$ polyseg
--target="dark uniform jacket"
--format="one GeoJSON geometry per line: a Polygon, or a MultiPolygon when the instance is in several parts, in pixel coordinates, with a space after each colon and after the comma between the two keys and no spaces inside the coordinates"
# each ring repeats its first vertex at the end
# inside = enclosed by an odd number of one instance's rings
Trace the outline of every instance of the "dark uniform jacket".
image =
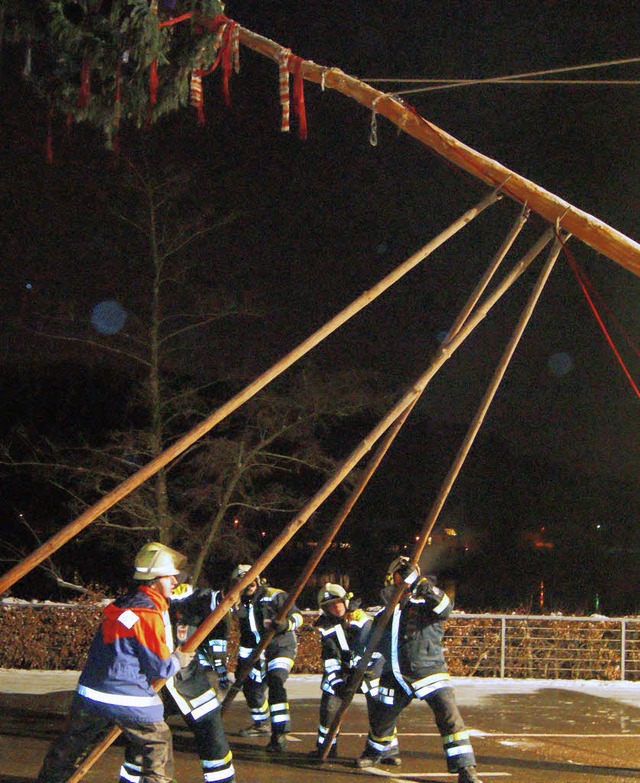
{"type": "MultiPolygon", "coordinates": [[[[420,679],[434,674],[447,672],[442,643],[444,631],[443,621],[449,616],[454,605],[445,592],[432,585],[422,596],[416,597],[411,593],[401,599],[386,627],[378,648],[384,659],[383,674],[402,675],[406,680],[420,679]]],[[[388,603],[395,589],[391,586],[383,590],[381,596],[384,603],[388,603]]]]}
{"type": "MultiPolygon", "coordinates": [[[[167,686],[167,690],[183,714],[190,714],[196,719],[219,706],[215,693],[212,689],[208,674],[214,669],[219,677],[226,677],[226,649],[230,626],[230,618],[228,612],[198,648],[195,656],[187,668],[181,670],[167,686]]],[[[180,586],[175,590],[170,603],[169,611],[175,643],[179,645],[187,641],[200,625],[214,610],[222,598],[221,592],[205,588],[194,588],[186,584],[180,586]]]]}
{"type": "MultiPolygon", "coordinates": [[[[331,695],[337,695],[335,689],[345,685],[350,675],[357,666],[364,650],[373,624],[373,618],[362,609],[357,608],[340,618],[322,613],[315,624],[321,635],[321,653],[323,661],[323,676],[320,689],[331,695]]],[[[379,652],[374,652],[359,690],[364,693],[370,692],[374,697],[377,690],[380,671],[382,667],[382,659],[379,652]]]]}
{"type": "MultiPolygon", "coordinates": [[[[239,658],[248,658],[252,650],[259,644],[261,635],[270,629],[271,623],[279,614],[288,597],[287,593],[279,589],[260,584],[252,596],[242,596],[241,600],[235,609],[239,623],[240,640],[239,658]]],[[[297,640],[294,631],[301,626],[303,619],[295,604],[287,614],[288,622],[288,630],[275,635],[265,651],[267,659],[281,656],[294,659],[297,651],[297,640]]]]}

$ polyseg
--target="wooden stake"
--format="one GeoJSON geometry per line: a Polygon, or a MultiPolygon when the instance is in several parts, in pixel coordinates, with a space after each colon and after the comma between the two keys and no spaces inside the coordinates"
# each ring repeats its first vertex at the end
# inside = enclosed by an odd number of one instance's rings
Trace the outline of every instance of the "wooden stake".
{"type": "Polygon", "coordinates": [[[475,207],[468,210],[458,219],[369,290],[365,292],[308,338],[217,410],[155,458],[102,498],[0,578],[0,595],[119,501],[164,467],[248,400],[395,283],[488,207],[499,199],[499,194],[495,191],[485,196],[475,207]]]}

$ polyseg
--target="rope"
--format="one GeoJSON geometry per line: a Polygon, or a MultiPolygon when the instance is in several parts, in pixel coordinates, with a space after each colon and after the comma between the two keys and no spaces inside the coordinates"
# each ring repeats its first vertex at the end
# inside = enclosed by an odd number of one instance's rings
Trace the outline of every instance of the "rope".
{"type": "MultiPolygon", "coordinates": [[[[585,273],[579,266],[573,255],[563,241],[563,250],[566,257],[580,287],[595,317],[597,322],[625,375],[637,397],[640,397],[640,390],[634,381],[626,365],[612,339],[589,292],[588,287],[593,288],[585,273]]],[[[614,321],[632,347],[636,354],[640,356],[638,350],[621,326],[614,320],[614,321]]],[[[598,296],[602,304],[602,299],[598,296]]]]}
{"type": "Polygon", "coordinates": [[[640,83],[638,80],[617,80],[609,81],[587,80],[583,81],[557,80],[539,80],[533,77],[570,72],[595,68],[600,68],[640,62],[640,57],[634,57],[597,63],[559,68],[542,70],[482,79],[388,78],[369,78],[364,80],[368,82],[389,83],[407,83],[428,84],[429,86],[399,92],[395,94],[405,94],[446,89],[476,85],[509,83],[520,84],[526,83],[539,84],[547,83],[560,84],[616,84],[634,85],[640,83]]]}

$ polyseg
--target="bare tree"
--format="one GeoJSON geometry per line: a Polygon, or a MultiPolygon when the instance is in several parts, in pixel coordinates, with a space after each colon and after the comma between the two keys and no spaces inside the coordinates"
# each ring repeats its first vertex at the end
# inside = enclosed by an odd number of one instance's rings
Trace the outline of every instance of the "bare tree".
{"type": "MultiPolygon", "coordinates": [[[[110,257],[111,274],[121,276],[112,289],[121,292],[87,323],[77,316],[77,302],[68,298],[30,303],[24,325],[43,339],[74,350],[81,361],[95,361],[95,356],[108,357],[110,365],[133,380],[123,424],[98,438],[92,432],[72,432],[62,439],[16,429],[3,448],[3,463],[40,472],[68,496],[68,509],[77,514],[154,457],[247,381],[229,369],[233,365],[215,331],[224,319],[256,319],[263,314],[249,291],[238,291],[231,274],[212,276],[205,262],[215,251],[215,234],[236,218],[235,214],[216,218],[203,209],[194,191],[193,178],[183,171],[157,173],[130,167],[127,188],[121,189],[110,210],[117,223],[104,216],[102,251],[110,257]],[[215,377],[199,356],[219,350],[215,377]]],[[[248,519],[273,519],[296,508],[310,485],[334,466],[324,429],[329,421],[351,416],[374,403],[375,391],[363,374],[339,372],[327,376],[311,367],[295,370],[266,390],[102,517],[85,535],[98,536],[106,548],[124,540],[128,550],[151,538],[181,547],[191,554],[196,578],[214,551],[232,558],[255,551],[256,541],[246,524],[248,519]]]]}

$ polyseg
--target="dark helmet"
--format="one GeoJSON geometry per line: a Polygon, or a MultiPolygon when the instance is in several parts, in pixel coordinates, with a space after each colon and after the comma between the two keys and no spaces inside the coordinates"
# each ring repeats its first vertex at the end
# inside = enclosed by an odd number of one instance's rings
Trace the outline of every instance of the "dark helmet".
{"type": "MultiPolygon", "coordinates": [[[[403,555],[395,558],[389,565],[386,573],[384,582],[385,586],[392,585],[394,584],[394,574],[404,566],[409,565],[411,561],[409,557],[403,555]]],[[[420,568],[416,565],[418,576],[420,575],[420,568]]]]}

